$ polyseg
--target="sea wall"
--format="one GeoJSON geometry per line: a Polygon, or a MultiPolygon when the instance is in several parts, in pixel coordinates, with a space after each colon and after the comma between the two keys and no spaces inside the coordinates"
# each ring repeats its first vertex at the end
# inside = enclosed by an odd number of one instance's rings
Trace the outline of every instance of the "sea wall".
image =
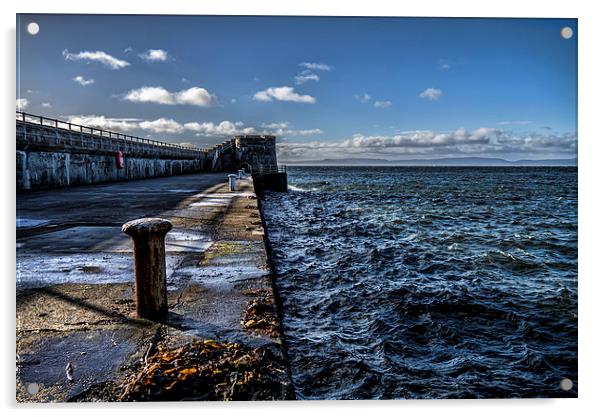
{"type": "Polygon", "coordinates": [[[18,112],[16,123],[16,187],[18,191],[128,180],[205,172],[234,172],[243,168],[255,178],[258,189],[286,191],[286,174],[279,170],[276,158],[276,137],[268,135],[251,135],[237,136],[209,149],[188,147],[75,124],[68,122],[18,112]]]}
{"type": "Polygon", "coordinates": [[[16,155],[16,178],[18,191],[34,189],[59,187],[117,181],[176,175],[195,173],[203,170],[203,161],[199,159],[188,160],[159,159],[124,156],[123,165],[120,169],[116,155],[101,155],[63,152],[23,151],[17,150],[16,155]]]}
{"type": "Polygon", "coordinates": [[[18,191],[127,180],[195,173],[210,170],[210,162],[214,155],[212,150],[193,149],[113,132],[72,125],[68,123],[56,121],[54,126],[48,126],[48,119],[41,118],[37,120],[16,120],[16,187],[18,191]]]}

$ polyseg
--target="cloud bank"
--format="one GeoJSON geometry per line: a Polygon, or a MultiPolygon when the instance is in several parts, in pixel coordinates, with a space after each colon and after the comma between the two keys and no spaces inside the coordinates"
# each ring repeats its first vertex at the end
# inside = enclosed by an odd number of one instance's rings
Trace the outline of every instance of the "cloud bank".
{"type": "Polygon", "coordinates": [[[154,120],[146,120],[135,118],[113,118],[100,115],[73,115],[66,117],[71,123],[108,130],[127,132],[142,130],[153,133],[172,134],[181,134],[192,133],[198,137],[225,137],[237,135],[255,134],[276,135],[281,139],[285,137],[311,136],[323,134],[322,130],[317,128],[309,129],[289,129],[289,122],[262,123],[259,127],[246,126],[240,121],[234,122],[226,120],[219,122],[193,122],[181,123],[169,118],[162,117],[154,120]]]}
{"type": "Polygon", "coordinates": [[[519,158],[530,158],[534,159],[577,156],[577,133],[551,134],[543,134],[535,132],[518,134],[497,128],[483,127],[471,131],[461,128],[451,132],[439,132],[428,130],[404,131],[394,135],[370,135],[356,134],[348,138],[336,141],[289,142],[285,141],[278,143],[278,157],[285,161],[306,160],[336,159],[354,157],[366,158],[401,159],[405,157],[440,157],[513,155],[519,158]]]}

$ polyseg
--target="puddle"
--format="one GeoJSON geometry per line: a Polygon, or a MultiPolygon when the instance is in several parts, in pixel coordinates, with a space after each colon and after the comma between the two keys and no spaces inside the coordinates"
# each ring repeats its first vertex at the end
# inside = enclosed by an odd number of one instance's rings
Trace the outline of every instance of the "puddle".
{"type": "Polygon", "coordinates": [[[230,199],[234,197],[237,193],[214,193],[210,194],[204,193],[199,193],[201,194],[196,194],[192,197],[203,198],[226,198],[230,199]]]}
{"type": "Polygon", "coordinates": [[[205,266],[200,268],[195,266],[193,267],[183,267],[178,269],[178,273],[183,273],[187,275],[191,281],[198,283],[209,289],[215,290],[228,291],[232,289],[236,284],[244,280],[261,278],[268,275],[268,271],[264,269],[253,266],[205,266]]]}
{"type": "MultiPolygon", "coordinates": [[[[102,284],[134,282],[134,266],[131,254],[103,253],[105,254],[80,254],[50,255],[27,255],[17,257],[16,284],[18,289],[47,287],[52,285],[69,283],[84,284],[102,284]]],[[[166,273],[168,280],[182,261],[182,256],[168,256],[166,258],[166,273]]]]}
{"type": "Polygon", "coordinates": [[[98,331],[76,331],[63,336],[53,337],[41,340],[38,346],[33,347],[38,349],[32,353],[18,355],[18,368],[17,373],[24,385],[37,384],[43,388],[51,386],[62,386],[70,396],[80,393],[91,384],[111,379],[112,373],[117,370],[124,360],[136,350],[137,346],[132,340],[132,332],[127,330],[102,330],[98,331]],[[65,368],[68,363],[72,364],[74,381],[70,384],[67,380],[65,368]]]}
{"type": "MultiPolygon", "coordinates": [[[[132,245],[130,237],[121,232],[121,228],[112,226],[80,226],[32,237],[26,238],[17,243],[17,248],[22,248],[22,252],[29,254],[38,253],[54,253],[58,254],[79,253],[83,252],[92,253],[104,252],[109,253],[132,253],[132,245]],[[23,248],[26,243],[28,248],[23,248]]],[[[182,229],[174,229],[166,235],[166,252],[200,252],[205,250],[211,245],[211,239],[209,235],[197,231],[182,229]]]]}
{"type": "Polygon", "coordinates": [[[166,252],[202,252],[208,249],[211,245],[213,243],[209,235],[195,231],[181,230],[171,230],[166,237],[166,252]]]}
{"type": "Polygon", "coordinates": [[[200,201],[202,202],[193,203],[188,206],[191,207],[209,207],[207,206],[214,207],[226,207],[229,203],[230,202],[218,201],[200,201]]]}
{"type": "Polygon", "coordinates": [[[169,189],[168,192],[177,193],[190,193],[198,191],[199,190],[193,189],[169,189]]]}

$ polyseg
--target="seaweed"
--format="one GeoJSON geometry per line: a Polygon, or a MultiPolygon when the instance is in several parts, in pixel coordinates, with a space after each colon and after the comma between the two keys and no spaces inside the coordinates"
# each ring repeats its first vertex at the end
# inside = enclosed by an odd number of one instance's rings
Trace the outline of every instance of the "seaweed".
{"type": "Polygon", "coordinates": [[[194,341],[178,348],[169,348],[163,345],[159,346],[155,354],[146,357],[138,370],[124,380],[117,401],[169,401],[192,400],[196,401],[209,400],[280,400],[293,398],[292,388],[287,377],[287,372],[281,360],[269,349],[261,347],[255,348],[245,347],[235,343],[222,343],[210,339],[194,341]]]}
{"type": "Polygon", "coordinates": [[[278,313],[273,296],[269,291],[263,290],[255,291],[256,298],[249,302],[246,308],[244,316],[241,321],[241,324],[245,330],[276,338],[280,337],[278,313]]]}

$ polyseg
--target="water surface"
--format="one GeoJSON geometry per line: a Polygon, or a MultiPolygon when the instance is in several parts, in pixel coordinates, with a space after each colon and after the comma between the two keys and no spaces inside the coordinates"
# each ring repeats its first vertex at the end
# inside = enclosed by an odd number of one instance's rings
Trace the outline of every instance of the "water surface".
{"type": "Polygon", "coordinates": [[[269,235],[274,249],[278,288],[284,307],[284,327],[297,396],[303,399],[458,398],[553,397],[577,396],[577,170],[573,168],[353,167],[293,167],[289,169],[290,193],[266,193],[264,206],[269,235]],[[570,378],[575,385],[569,393],[558,389],[562,378],[570,378]]]}

